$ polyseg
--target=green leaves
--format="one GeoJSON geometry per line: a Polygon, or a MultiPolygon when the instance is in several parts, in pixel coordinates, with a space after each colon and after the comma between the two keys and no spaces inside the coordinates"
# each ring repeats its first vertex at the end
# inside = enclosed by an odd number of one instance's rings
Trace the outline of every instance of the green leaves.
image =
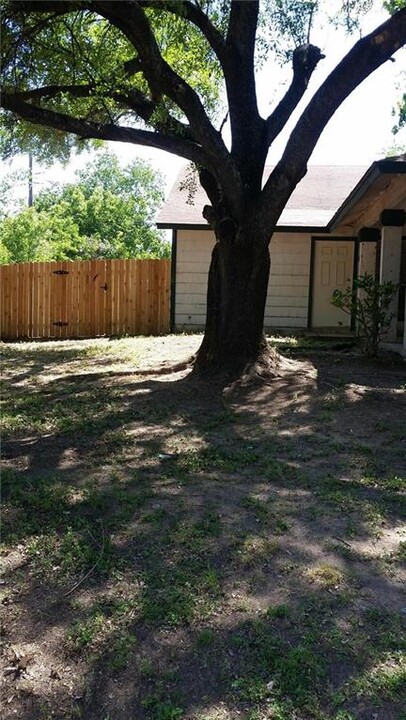
{"type": "Polygon", "coordinates": [[[148,16],[163,57],[168,64],[200,95],[208,111],[214,114],[220,98],[220,82],[221,76],[220,67],[210,46],[202,34],[189,22],[181,16],[175,15],[169,18],[167,12],[160,12],[152,7],[146,12],[148,16]]]}
{"type": "Polygon", "coordinates": [[[60,216],[54,211],[48,212],[39,212],[34,208],[26,208],[19,215],[5,219],[0,228],[0,241],[5,250],[4,260],[10,262],[23,262],[61,260],[72,259],[80,247],[80,239],[78,229],[72,218],[60,216]]]}
{"type": "Polygon", "coordinates": [[[16,216],[5,219],[0,227],[0,237],[3,249],[0,255],[4,262],[44,261],[74,259],[148,257],[169,257],[170,250],[161,233],[154,228],[154,216],[163,199],[162,180],[147,164],[140,161],[133,162],[123,169],[113,154],[105,152],[78,172],[78,182],[41,192],[36,199],[33,208],[27,208],[16,216]]]}
{"type": "Polygon", "coordinates": [[[269,14],[272,27],[273,39],[273,49],[278,57],[284,61],[290,59],[294,48],[299,46],[308,42],[314,16],[317,12],[319,8],[319,4],[318,0],[274,0],[270,5],[269,14]]]}
{"type": "MultiPolygon", "coordinates": [[[[393,134],[396,135],[400,130],[406,126],[406,93],[403,93],[402,97],[400,98],[396,109],[393,110],[393,114],[394,116],[398,115],[398,119],[396,124],[392,130],[393,134]]],[[[403,79],[406,79],[406,74],[402,74],[404,75],[403,79]]]]}
{"type": "MultiPolygon", "coordinates": [[[[78,3],[76,10],[64,14],[58,10],[61,6],[55,3],[55,12],[37,12],[34,4],[31,11],[21,8],[18,2],[8,2],[4,8],[2,26],[2,49],[3,53],[2,80],[5,93],[25,93],[24,99],[33,105],[83,120],[109,125],[126,125],[142,128],[162,129],[162,117],[183,118],[183,114],[163,92],[156,92],[150,85],[150,73],[140,63],[137,49],[124,34],[120,25],[94,12],[92,3],[78,3]]],[[[156,42],[165,62],[199,94],[209,114],[213,116],[218,105],[220,72],[218,61],[204,35],[191,23],[182,16],[181,3],[176,3],[172,12],[170,2],[167,10],[164,3],[146,4],[145,12],[154,33],[156,42]]],[[[37,158],[43,160],[51,155],[59,159],[66,159],[72,151],[89,144],[88,136],[67,141],[65,133],[46,128],[46,143],[41,129],[24,121],[13,118],[4,110],[0,119],[4,128],[0,146],[3,156],[9,156],[18,151],[34,151],[37,158]],[[52,149],[52,153],[43,150],[48,144],[52,149]]]]}
{"type": "Polygon", "coordinates": [[[398,11],[406,7],[406,3],[405,0],[385,0],[383,3],[383,7],[391,14],[393,14],[398,11]]]}
{"type": "Polygon", "coordinates": [[[381,283],[368,273],[354,279],[353,287],[343,291],[338,289],[334,290],[331,300],[331,303],[353,317],[356,323],[357,333],[361,341],[364,353],[369,356],[377,356],[379,345],[390,325],[393,315],[391,304],[399,287],[390,281],[381,283]]]}

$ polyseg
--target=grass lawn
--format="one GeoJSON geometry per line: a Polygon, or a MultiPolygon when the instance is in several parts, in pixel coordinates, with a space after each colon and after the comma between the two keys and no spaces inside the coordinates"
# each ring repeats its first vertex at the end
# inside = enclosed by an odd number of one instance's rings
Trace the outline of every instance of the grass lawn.
{"type": "Polygon", "coordinates": [[[159,365],[185,359],[198,347],[198,336],[3,344],[2,475],[3,521],[1,556],[3,571],[0,592],[3,614],[2,705],[5,719],[36,720],[356,720],[406,720],[406,600],[402,590],[406,554],[405,511],[406,470],[405,465],[406,372],[402,360],[368,361],[346,351],[326,349],[320,341],[278,340],[286,358],[274,380],[260,379],[227,387],[219,382],[203,382],[186,370],[170,373],[152,371],[159,365]]]}

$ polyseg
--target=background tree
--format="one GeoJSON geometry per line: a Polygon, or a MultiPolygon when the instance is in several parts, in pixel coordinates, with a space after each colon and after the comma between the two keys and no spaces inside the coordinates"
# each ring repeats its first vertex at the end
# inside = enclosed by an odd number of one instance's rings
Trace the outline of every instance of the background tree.
{"type": "MultiPolygon", "coordinates": [[[[186,158],[198,168],[199,178],[210,200],[203,213],[217,235],[209,274],[206,331],[196,362],[202,367],[241,368],[248,362],[267,358],[263,332],[263,320],[270,266],[269,243],[277,222],[293,190],[306,173],[308,160],[325,126],[341,103],[362,81],[406,43],[406,10],[404,1],[392,0],[387,4],[393,16],[355,44],[311,98],[292,131],[281,158],[262,188],[263,172],[269,148],[285,126],[307,89],[311,77],[324,54],[310,42],[309,32],[316,12],[328,4],[314,0],[304,2],[243,0],[128,0],[117,2],[110,0],[4,0],[2,37],[4,50],[4,129],[9,149],[49,127],[58,132],[51,137],[74,135],[78,143],[89,138],[134,143],[159,148],[186,158]],[[255,77],[255,62],[276,46],[292,58],[292,82],[269,117],[262,117],[258,110],[255,77]],[[231,139],[228,147],[222,135],[223,123],[216,114],[216,102],[224,86],[231,139]]],[[[353,9],[368,9],[370,1],[344,3],[346,26],[353,26],[353,9]]]]}
{"type": "Polygon", "coordinates": [[[62,260],[71,259],[76,255],[80,246],[81,239],[76,225],[69,217],[62,217],[52,212],[38,212],[33,208],[26,208],[16,216],[8,216],[0,226],[0,242],[6,253],[3,262],[24,262],[62,260]]]}
{"type": "Polygon", "coordinates": [[[78,182],[55,186],[50,190],[41,191],[35,199],[33,206],[3,220],[0,224],[0,240],[7,253],[5,257],[9,262],[63,260],[67,259],[169,257],[170,248],[154,225],[154,216],[163,199],[162,178],[148,164],[137,160],[122,169],[116,156],[104,151],[77,173],[78,182]]]}
{"type": "MultiPolygon", "coordinates": [[[[7,173],[0,179],[0,221],[17,210],[22,207],[22,202],[20,198],[18,200],[16,190],[24,186],[24,187],[28,189],[28,173],[24,170],[18,169],[7,173]]],[[[27,197],[28,193],[24,195],[27,197]]]]}

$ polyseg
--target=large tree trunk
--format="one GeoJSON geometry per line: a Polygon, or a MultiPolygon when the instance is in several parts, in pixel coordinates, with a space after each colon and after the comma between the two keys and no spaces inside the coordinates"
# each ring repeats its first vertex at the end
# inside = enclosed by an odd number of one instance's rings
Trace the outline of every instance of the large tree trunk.
{"type": "Polygon", "coordinates": [[[227,230],[216,228],[216,244],[213,251],[208,281],[206,328],[204,337],[196,359],[196,367],[202,369],[226,371],[239,374],[246,366],[263,359],[267,348],[263,332],[264,314],[270,268],[270,261],[268,245],[270,233],[263,230],[258,223],[254,226],[237,229],[230,237],[227,230]]]}

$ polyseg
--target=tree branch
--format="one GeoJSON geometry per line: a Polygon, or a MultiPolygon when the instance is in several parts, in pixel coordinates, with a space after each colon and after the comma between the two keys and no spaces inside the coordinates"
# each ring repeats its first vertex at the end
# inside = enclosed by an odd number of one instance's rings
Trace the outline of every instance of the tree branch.
{"type": "Polygon", "coordinates": [[[53,85],[45,86],[27,91],[18,92],[14,94],[15,98],[23,100],[46,98],[50,98],[62,93],[68,93],[77,98],[89,97],[92,93],[94,89],[94,86],[89,84],[83,85],[75,85],[53,85]]]}
{"type": "MultiPolygon", "coordinates": [[[[40,18],[32,27],[24,28],[23,34],[25,40],[34,36],[43,29],[45,28],[49,21],[53,20],[60,16],[62,13],[57,11],[44,17],[40,15],[40,18]]],[[[3,73],[8,63],[21,42],[21,38],[19,38],[6,50],[2,48],[3,51],[0,66],[1,73],[3,73]]],[[[15,6],[15,10],[21,12],[20,6],[13,2],[15,6]]],[[[7,8],[10,9],[10,4],[7,8]]]]}
{"type": "Polygon", "coordinates": [[[142,67],[139,59],[137,56],[133,58],[124,62],[124,67],[127,74],[127,75],[131,76],[136,74],[140,72],[142,72],[142,67]]]}
{"type": "Polygon", "coordinates": [[[259,4],[258,0],[234,0],[231,4],[229,24],[226,41],[228,46],[236,47],[242,55],[250,56],[253,61],[255,50],[255,40],[259,10],[259,4]]]}
{"type": "Polygon", "coordinates": [[[154,7],[174,14],[178,17],[185,18],[195,25],[202,33],[215,53],[222,65],[227,52],[226,44],[222,35],[212,23],[206,13],[202,11],[200,7],[189,0],[176,0],[171,3],[165,1],[155,0],[140,0],[139,4],[143,7],[154,7]]]}
{"type": "Polygon", "coordinates": [[[284,97],[266,121],[267,125],[267,147],[269,147],[284,127],[303,96],[307,88],[311,77],[319,61],[325,57],[317,47],[310,44],[306,44],[295,49],[293,55],[293,77],[292,82],[284,97]]]}
{"type": "Polygon", "coordinates": [[[2,93],[2,107],[29,122],[76,135],[83,139],[98,139],[124,142],[157,148],[186,158],[196,164],[210,167],[210,163],[202,148],[198,144],[182,138],[138,129],[110,124],[100,124],[81,118],[76,118],[60,113],[33,105],[21,99],[18,94],[2,93]]]}
{"type": "Polygon", "coordinates": [[[46,98],[51,98],[62,93],[69,93],[72,97],[79,98],[83,98],[95,96],[104,99],[111,99],[123,106],[135,111],[140,118],[164,133],[170,131],[181,138],[193,141],[194,139],[188,126],[182,123],[168,113],[155,123],[151,123],[151,118],[157,109],[157,105],[135,88],[131,89],[126,93],[118,91],[111,92],[106,91],[100,94],[94,84],[78,85],[55,85],[45,86],[28,91],[14,93],[14,99],[26,100],[46,98]]]}
{"type": "Polygon", "coordinates": [[[213,127],[197,94],[186,81],[177,74],[162,57],[148,20],[143,10],[138,3],[127,4],[124,13],[122,4],[109,0],[95,0],[87,6],[102,16],[117,27],[137,50],[142,66],[143,74],[151,89],[152,99],[157,102],[164,93],[181,109],[189,120],[191,131],[197,142],[203,147],[211,166],[221,168],[221,177],[222,183],[236,214],[241,206],[242,188],[241,178],[219,132],[213,127]]]}
{"type": "MultiPolygon", "coordinates": [[[[198,95],[188,83],[174,71],[162,56],[148,19],[144,12],[140,2],[116,2],[112,0],[62,0],[61,4],[53,0],[22,0],[18,2],[12,0],[10,7],[12,12],[37,13],[54,11],[57,7],[61,13],[74,11],[91,12],[104,18],[121,32],[135,49],[145,79],[151,91],[151,100],[157,106],[165,95],[179,107],[189,121],[189,132],[193,139],[190,143],[177,135],[180,129],[186,127],[181,122],[175,129],[173,143],[180,147],[179,155],[190,158],[191,148],[199,148],[209,169],[216,168],[216,176],[236,215],[240,212],[243,192],[243,183],[234,161],[225,144],[221,135],[213,126],[198,95]]],[[[204,12],[196,6],[193,10],[193,3],[185,0],[185,11],[203,26],[204,12]]],[[[34,108],[27,102],[25,107],[20,106],[20,117],[34,116],[34,108]]],[[[44,117],[45,108],[37,108],[40,118],[44,117]]],[[[209,33],[209,18],[204,26],[209,33]]],[[[163,133],[167,145],[171,139],[163,133]]],[[[16,108],[17,98],[14,98],[13,107],[16,108]]],[[[68,118],[64,119],[64,126],[68,125],[68,118]]],[[[149,2],[148,6],[153,8],[154,3],[149,2]]],[[[93,128],[90,135],[97,131],[93,128]]],[[[74,117],[70,120],[75,123],[74,117]]]]}
{"type": "Polygon", "coordinates": [[[73,11],[83,9],[83,2],[80,0],[11,0],[6,9],[24,14],[28,12],[45,13],[53,13],[57,15],[61,15],[69,13],[73,11]]]}
{"type": "Polygon", "coordinates": [[[261,185],[263,165],[265,161],[264,136],[265,124],[258,111],[254,68],[255,43],[259,9],[259,0],[235,0],[231,3],[229,23],[226,41],[229,52],[224,68],[224,72],[227,94],[232,142],[232,154],[235,159],[240,172],[245,178],[246,184],[256,186],[256,190],[260,189],[261,185]]]}
{"type": "Polygon", "coordinates": [[[202,139],[219,149],[219,141],[218,134],[212,126],[201,102],[198,96],[194,91],[163,59],[147,18],[138,3],[127,6],[124,15],[121,3],[103,0],[95,0],[92,4],[93,9],[112,23],[122,32],[138,51],[143,73],[150,87],[153,99],[159,99],[163,94],[167,94],[182,110],[187,116],[195,134],[199,141],[202,139]]]}
{"type": "Polygon", "coordinates": [[[333,115],[342,103],[361,82],[385,62],[406,43],[406,7],[396,13],[371,33],[358,41],[323,83],[302,114],[289,139],[282,157],[267,181],[262,192],[261,205],[269,217],[278,219],[287,201],[298,183],[307,172],[307,163],[322,132],[333,115]]]}

